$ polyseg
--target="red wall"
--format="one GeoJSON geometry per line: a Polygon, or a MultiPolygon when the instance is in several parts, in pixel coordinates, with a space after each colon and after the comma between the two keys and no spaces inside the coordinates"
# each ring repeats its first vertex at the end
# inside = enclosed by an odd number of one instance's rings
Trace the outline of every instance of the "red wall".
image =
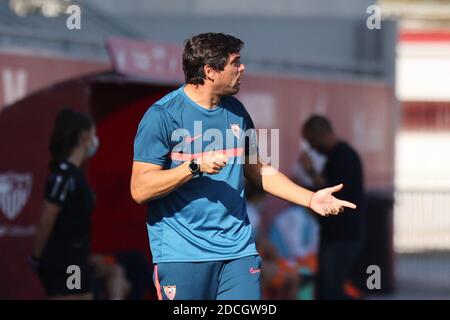
{"type": "MultiPolygon", "coordinates": [[[[393,87],[384,83],[369,81],[351,81],[311,80],[299,78],[291,78],[279,76],[255,76],[245,75],[241,86],[241,90],[238,96],[245,105],[258,128],[274,128],[279,129],[280,141],[280,167],[282,172],[290,174],[300,151],[299,142],[301,125],[313,112],[325,115],[330,119],[338,136],[347,141],[358,151],[362,159],[365,171],[365,182],[367,190],[373,190],[389,192],[393,191],[394,167],[394,139],[398,124],[398,107],[393,87]]],[[[268,210],[271,215],[288,204],[283,201],[270,197],[268,210]]]]}
{"type": "MultiPolygon", "coordinates": [[[[125,81],[121,84],[102,84],[84,79],[54,86],[27,98],[0,113],[0,176],[12,171],[24,174],[30,173],[33,178],[30,196],[23,208],[14,219],[8,219],[4,214],[0,214],[0,298],[33,298],[42,297],[43,292],[37,279],[26,264],[26,257],[30,254],[34,235],[33,231],[40,215],[43,185],[47,170],[48,154],[47,145],[54,118],[58,110],[64,106],[70,106],[79,110],[90,110],[96,121],[101,144],[97,156],[93,158],[87,169],[88,177],[97,194],[97,203],[93,219],[93,251],[106,252],[133,249],[148,252],[147,234],[145,227],[145,206],[137,206],[130,197],[129,186],[132,158],[132,145],[138,122],[147,108],[172,88],[159,86],[131,84],[125,81]],[[23,230],[22,235],[17,234],[18,229],[23,230]]],[[[394,136],[396,127],[397,111],[393,88],[385,84],[365,82],[312,81],[303,79],[268,76],[245,76],[239,96],[248,109],[258,128],[280,128],[280,147],[281,171],[289,173],[299,151],[299,129],[302,122],[314,111],[328,115],[335,125],[337,133],[355,146],[362,156],[366,171],[366,181],[369,189],[392,190],[393,182],[394,136]]],[[[285,205],[282,201],[270,199],[269,211],[273,213],[285,205]]]]}
{"type": "Polygon", "coordinates": [[[96,252],[110,252],[135,249],[141,251],[148,257],[149,251],[146,223],[146,206],[136,204],[132,199],[130,193],[130,182],[133,154],[133,143],[139,121],[150,105],[168,92],[170,88],[144,86],[116,85],[111,84],[107,85],[93,85],[92,111],[97,124],[97,130],[100,141],[100,147],[95,157],[89,162],[88,175],[91,184],[97,195],[97,202],[93,218],[92,239],[92,249],[96,252]]]}
{"type": "MultiPolygon", "coordinates": [[[[0,114],[0,176],[5,177],[12,173],[31,176],[30,195],[25,200],[25,204],[14,219],[8,219],[4,214],[0,214],[0,251],[1,255],[0,264],[0,298],[20,298],[24,299],[42,297],[43,292],[37,278],[27,263],[27,257],[31,254],[34,236],[42,205],[44,183],[48,172],[49,153],[47,147],[54,119],[58,111],[64,106],[71,106],[74,110],[88,111],[88,97],[86,88],[75,83],[60,85],[57,90],[44,91],[32,96],[9,108],[0,114]]],[[[11,197],[14,192],[19,192],[28,186],[14,184],[11,192],[3,194],[4,197],[11,197]]]]}
{"type": "MultiPolygon", "coordinates": [[[[0,251],[2,255],[0,262],[0,298],[20,298],[25,299],[42,298],[44,293],[36,275],[32,272],[27,262],[27,258],[31,253],[37,224],[40,218],[43,196],[43,189],[48,170],[49,153],[48,142],[53,125],[53,121],[58,111],[67,106],[77,110],[91,113],[96,122],[101,145],[96,156],[87,163],[86,170],[89,181],[96,193],[97,201],[93,216],[92,235],[93,252],[108,253],[124,250],[139,250],[150,259],[146,225],[146,207],[135,204],[130,196],[129,187],[132,159],[132,146],[138,123],[147,108],[154,102],[171,89],[165,87],[104,84],[95,85],[90,78],[61,84],[28,97],[0,114],[0,176],[5,176],[11,173],[28,174],[33,178],[30,186],[30,197],[26,198],[25,205],[12,220],[4,214],[0,214],[0,251]]],[[[27,186],[15,185],[15,189],[23,189],[27,186]]]]}
{"type": "Polygon", "coordinates": [[[0,114],[7,106],[6,95],[21,93],[21,98],[53,85],[69,79],[75,79],[88,74],[92,74],[111,69],[110,63],[94,61],[87,61],[63,58],[61,57],[40,55],[35,53],[31,54],[14,52],[8,53],[0,53],[0,114]]]}

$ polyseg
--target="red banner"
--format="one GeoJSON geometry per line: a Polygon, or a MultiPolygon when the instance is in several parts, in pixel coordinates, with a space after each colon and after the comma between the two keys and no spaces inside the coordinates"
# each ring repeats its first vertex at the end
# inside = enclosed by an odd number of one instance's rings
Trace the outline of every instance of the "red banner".
{"type": "Polygon", "coordinates": [[[177,83],[183,81],[182,62],[182,48],[178,45],[165,44],[159,43],[140,41],[118,38],[111,38],[107,40],[107,46],[114,68],[118,73],[131,76],[143,77],[160,81],[177,83]]]}
{"type": "Polygon", "coordinates": [[[66,80],[77,78],[90,74],[99,73],[106,71],[110,69],[110,65],[104,62],[76,60],[55,56],[46,56],[40,55],[30,52],[28,54],[9,52],[11,53],[0,52],[0,114],[6,109],[27,96],[66,80]]]}

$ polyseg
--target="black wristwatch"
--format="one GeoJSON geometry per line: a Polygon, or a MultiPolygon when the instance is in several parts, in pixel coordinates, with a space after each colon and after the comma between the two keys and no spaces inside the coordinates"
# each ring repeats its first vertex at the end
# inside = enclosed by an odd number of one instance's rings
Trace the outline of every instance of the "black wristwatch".
{"type": "Polygon", "coordinates": [[[189,169],[192,175],[195,176],[200,175],[201,173],[200,169],[200,165],[197,159],[192,159],[189,163],[189,169]]]}

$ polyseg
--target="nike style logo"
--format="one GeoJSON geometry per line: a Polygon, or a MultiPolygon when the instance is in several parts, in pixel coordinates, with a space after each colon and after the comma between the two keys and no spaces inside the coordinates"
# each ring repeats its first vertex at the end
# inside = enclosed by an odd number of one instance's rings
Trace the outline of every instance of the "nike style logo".
{"type": "MultiPolygon", "coordinates": [[[[175,152],[170,153],[170,158],[175,161],[189,161],[203,156],[207,153],[200,153],[190,154],[175,152]]],[[[215,152],[224,154],[228,158],[241,156],[244,152],[244,148],[234,148],[236,149],[220,150],[216,150],[215,152]]]]}
{"type": "Polygon", "coordinates": [[[195,137],[187,136],[186,135],[185,141],[188,143],[190,143],[196,140],[202,136],[200,133],[199,135],[193,136],[195,137]]]}
{"type": "Polygon", "coordinates": [[[251,274],[259,273],[260,271],[260,269],[254,269],[252,266],[249,271],[250,271],[251,274]]]}

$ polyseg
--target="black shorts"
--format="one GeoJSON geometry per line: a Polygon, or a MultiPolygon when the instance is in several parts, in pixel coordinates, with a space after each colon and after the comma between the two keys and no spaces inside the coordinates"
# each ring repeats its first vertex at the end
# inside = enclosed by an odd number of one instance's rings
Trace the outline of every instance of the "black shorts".
{"type": "Polygon", "coordinates": [[[83,264],[76,267],[50,265],[42,266],[38,271],[38,275],[43,286],[46,292],[47,296],[73,295],[91,293],[93,288],[93,279],[91,267],[87,264],[83,264]]]}

